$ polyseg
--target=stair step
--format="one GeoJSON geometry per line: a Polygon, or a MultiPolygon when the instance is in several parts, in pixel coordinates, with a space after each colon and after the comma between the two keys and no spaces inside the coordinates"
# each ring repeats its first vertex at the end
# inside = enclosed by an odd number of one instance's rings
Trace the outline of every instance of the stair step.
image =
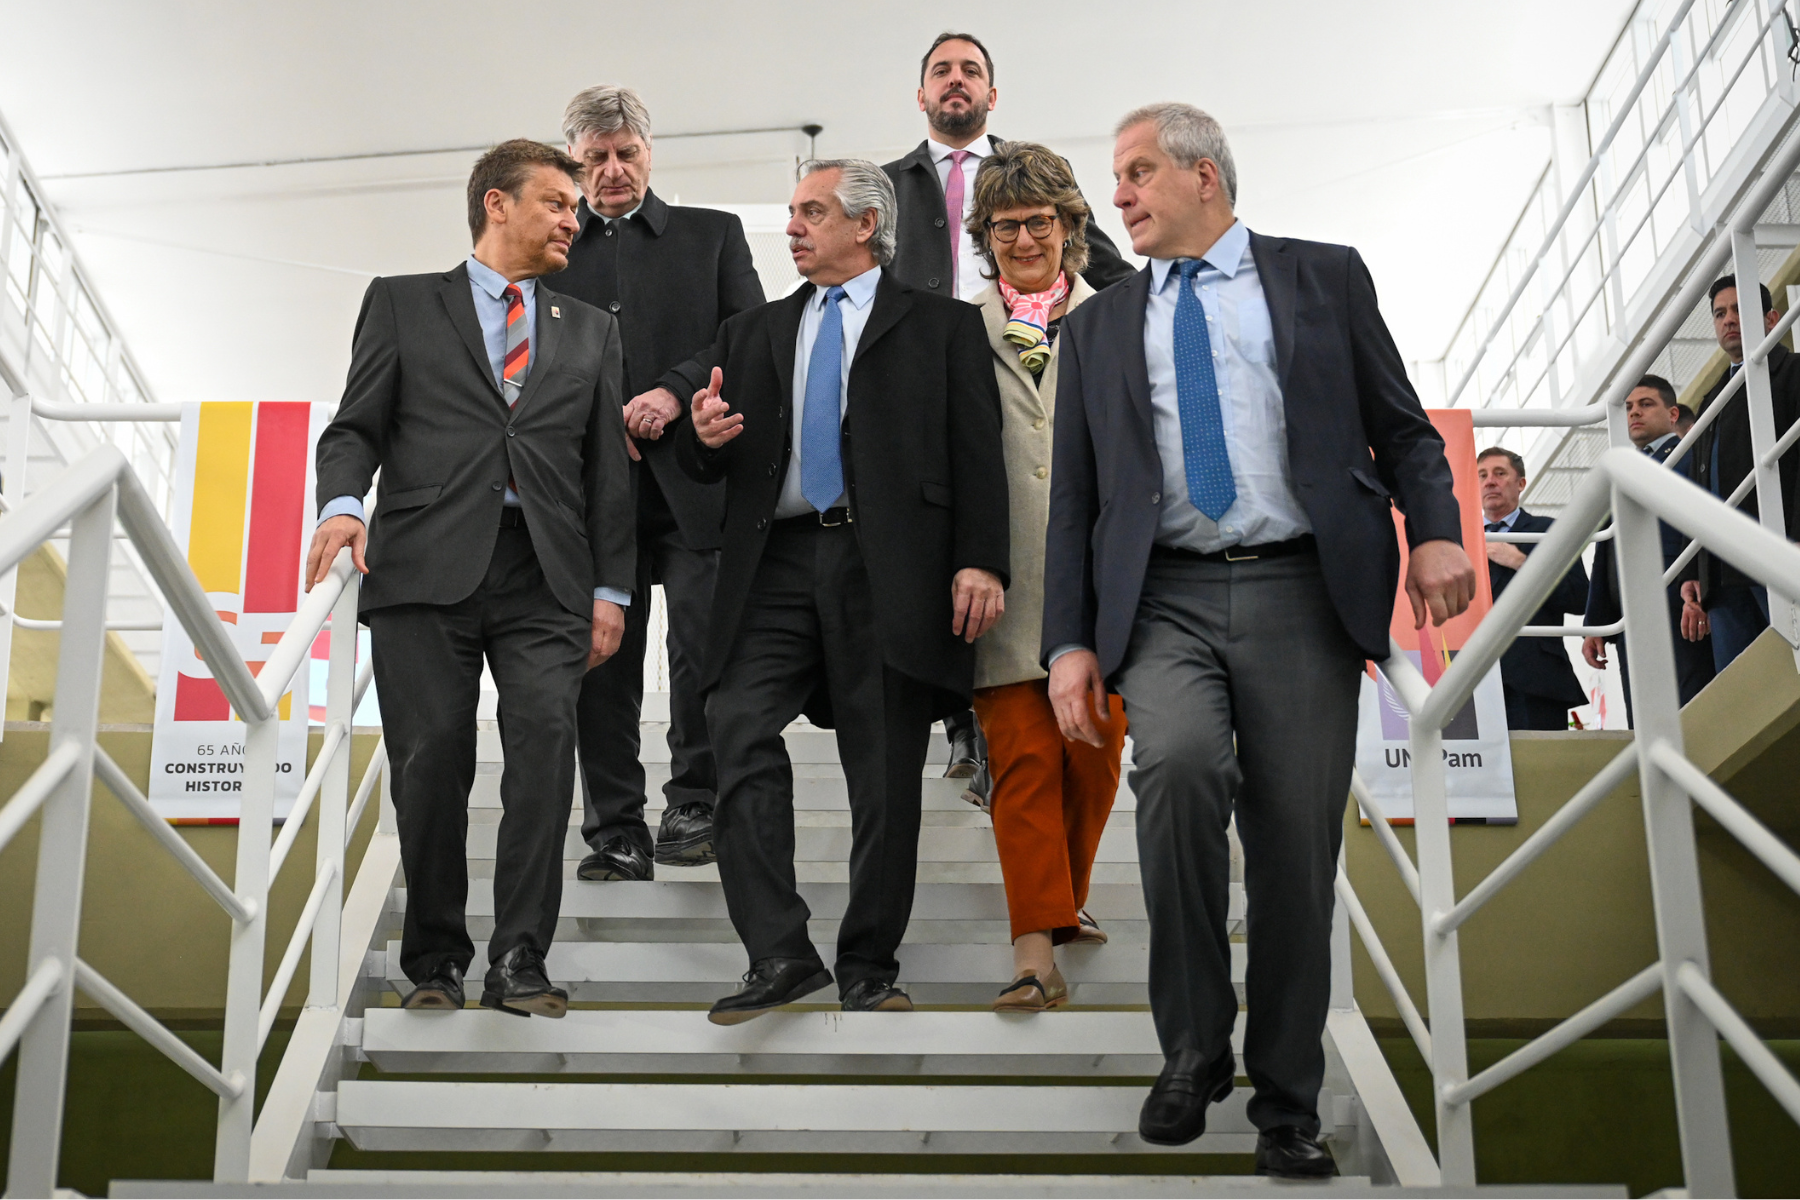
{"type": "MultiPolygon", "coordinates": [[[[834,764],[795,764],[794,803],[796,810],[848,811],[846,783],[841,766],[834,764]]],[[[969,781],[965,779],[943,779],[940,767],[930,767],[922,779],[922,806],[925,812],[977,813],[976,809],[961,797],[969,781]]],[[[500,809],[499,789],[503,766],[498,762],[478,762],[469,800],[471,810],[500,809]]],[[[653,825],[665,806],[662,788],[670,779],[667,763],[648,767],[646,774],[647,812],[653,825]]],[[[1123,779],[1114,800],[1113,816],[1135,813],[1135,797],[1123,779]]],[[[572,797],[572,809],[579,811],[581,802],[578,783],[572,797]]]]}
{"type": "MultiPolygon", "coordinates": [[[[992,827],[931,825],[921,827],[918,845],[919,862],[998,862],[992,827]]],[[[851,833],[846,812],[842,823],[795,822],[795,862],[848,862],[851,848],[851,833]]],[[[1138,860],[1135,829],[1114,827],[1103,832],[1095,859],[1100,862],[1134,863],[1138,860]]],[[[468,858],[474,860],[494,859],[499,829],[498,822],[470,822],[466,840],[468,858]]],[[[563,853],[565,860],[578,862],[591,851],[581,837],[578,821],[565,830],[563,853]]],[[[838,814],[814,814],[809,817],[833,817],[838,814]]]]}
{"type": "MultiPolygon", "coordinates": [[[[1000,865],[996,862],[920,862],[916,882],[923,884],[968,884],[1001,885],[1003,881],[1000,865]]],[[[848,863],[841,860],[833,862],[797,862],[795,868],[798,882],[847,884],[849,878],[848,863]]],[[[656,881],[718,884],[719,875],[716,863],[697,867],[655,866],[656,881]]],[[[1134,863],[1096,863],[1091,878],[1094,885],[1137,886],[1140,882],[1139,867],[1134,863]]],[[[467,864],[471,878],[493,878],[496,863],[491,859],[470,859],[467,864]]],[[[578,881],[576,875],[580,859],[571,857],[564,860],[562,874],[566,890],[576,885],[590,886],[590,881],[578,881]]]]}
{"type": "MultiPolygon", "coordinates": [[[[748,962],[740,943],[675,942],[667,943],[562,941],[552,944],[547,963],[551,977],[575,1002],[708,1004],[737,989],[748,962]]],[[[908,943],[899,948],[900,983],[921,1005],[987,1005],[1011,976],[1010,952],[996,945],[908,943]]],[[[1075,1005],[1147,1005],[1148,947],[1116,943],[1106,946],[1069,946],[1060,950],[1061,965],[1075,1005]]],[[[412,986],[400,969],[400,942],[389,941],[382,966],[387,985],[402,996],[412,986]]],[[[478,948],[468,973],[472,998],[488,967],[484,950],[478,948]]],[[[1242,984],[1248,953],[1243,943],[1233,943],[1233,982],[1242,984]]],[[[811,998],[814,1003],[835,1003],[835,992],[822,991],[811,998]]],[[[830,944],[817,947],[824,962],[834,960],[830,944]]]]}
{"type": "MultiPolygon", "coordinates": [[[[347,1080],[339,1085],[334,1121],[358,1149],[390,1151],[627,1151],[837,1153],[1065,1154],[1171,1152],[1142,1142],[1135,1130],[1146,1089],[1141,1085],[952,1085],[496,1083],[347,1080]]],[[[1175,1153],[1252,1153],[1256,1135],[1244,1112],[1251,1089],[1238,1087],[1230,1098],[1208,1110],[1208,1133],[1175,1153]]],[[[1332,1096],[1321,1094],[1320,1113],[1333,1113],[1332,1096]]]]}
{"type": "MultiPolygon", "coordinates": [[[[540,1172],[314,1169],[306,1176],[309,1186],[337,1188],[333,1196],[416,1195],[449,1198],[513,1195],[653,1197],[788,1197],[949,1198],[974,1197],[1016,1200],[1021,1197],[1181,1197],[1290,1196],[1295,1186],[1287,1181],[1251,1175],[1094,1174],[1052,1175],[915,1173],[657,1172],[540,1172]]],[[[1306,1182],[1304,1197],[1367,1196],[1373,1194],[1369,1175],[1306,1182]]],[[[1494,1187],[1491,1195],[1626,1197],[1626,1189],[1615,1187],[1518,1188],[1494,1187]]],[[[160,1184],[125,1181],[126,1191],[115,1181],[113,1196],[174,1196],[178,1192],[158,1190],[160,1184]]],[[[205,1185],[189,1181],[195,1195],[206,1195],[205,1185]]],[[[1465,1195],[1490,1195],[1489,1189],[1470,1188],[1465,1195]]]]}
{"type": "MultiPolygon", "coordinates": [[[[777,1011],[736,1027],[713,1026],[701,1011],[573,1011],[560,1021],[524,1020],[478,1008],[449,1014],[372,1008],[362,1022],[362,1050],[382,1071],[535,1074],[790,1074],[866,1076],[968,1075],[1153,1078],[1164,1064],[1149,1012],[1063,1011],[1039,1015],[1000,1015],[989,1012],[915,1012],[910,1014],[777,1011]]],[[[1241,1021],[1233,1046],[1241,1048],[1241,1021]]]]}
{"type": "MultiPolygon", "coordinates": [[[[839,763],[837,732],[804,726],[789,727],[783,734],[789,757],[796,764],[839,763]]],[[[660,723],[645,722],[641,727],[639,759],[646,764],[670,762],[670,754],[667,743],[668,725],[660,723]]],[[[497,763],[504,759],[497,722],[479,721],[476,761],[497,763]]],[[[941,734],[930,738],[925,762],[941,766],[949,761],[948,746],[941,734]]]]}

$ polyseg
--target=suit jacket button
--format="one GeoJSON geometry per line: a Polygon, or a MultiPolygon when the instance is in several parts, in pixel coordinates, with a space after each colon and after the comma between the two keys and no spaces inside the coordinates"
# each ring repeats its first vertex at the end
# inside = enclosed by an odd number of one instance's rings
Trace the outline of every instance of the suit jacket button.
{"type": "Polygon", "coordinates": [[[1041,480],[1047,478],[1048,474],[1047,468],[1041,466],[1035,470],[1035,477],[1041,480]]]}
{"type": "Polygon", "coordinates": [[[1154,505],[1160,504],[1160,492],[1152,492],[1150,495],[1150,502],[1154,505]]]}
{"type": "Polygon", "coordinates": [[[946,223],[946,219],[942,216],[935,218],[934,225],[939,228],[945,227],[946,223]]]}
{"type": "Polygon", "coordinates": [[[515,437],[516,435],[515,427],[509,426],[506,429],[506,433],[508,437],[515,437]]]}
{"type": "Polygon", "coordinates": [[[768,476],[773,477],[777,475],[778,469],[778,465],[772,461],[771,463],[767,464],[767,472],[768,476]]]}
{"type": "Polygon", "coordinates": [[[502,491],[503,485],[499,482],[493,482],[491,485],[492,490],[497,492],[502,491]]]}
{"type": "Polygon", "coordinates": [[[607,312],[619,312],[619,302],[615,300],[606,305],[607,312]]]}
{"type": "Polygon", "coordinates": [[[934,289],[939,287],[940,281],[938,277],[930,277],[927,282],[929,287],[934,289]]]}
{"type": "Polygon", "coordinates": [[[767,518],[759,518],[756,524],[756,529],[760,531],[764,529],[768,526],[768,522],[767,518]]]}
{"type": "Polygon", "coordinates": [[[777,414],[777,420],[785,418],[785,407],[778,407],[777,414]]]}

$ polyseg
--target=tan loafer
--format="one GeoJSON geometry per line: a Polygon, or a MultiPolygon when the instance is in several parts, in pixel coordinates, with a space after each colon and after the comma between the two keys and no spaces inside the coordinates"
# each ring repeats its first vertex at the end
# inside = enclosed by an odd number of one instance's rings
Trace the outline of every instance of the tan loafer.
{"type": "Polygon", "coordinates": [[[1107,944],[1109,937],[1098,925],[1085,909],[1078,911],[1078,933],[1070,940],[1070,944],[1107,944]]]}
{"type": "Polygon", "coordinates": [[[1041,979],[1035,975],[1026,975],[1016,980],[1000,993],[991,1006],[994,1012],[1036,1013],[1059,1007],[1068,1001],[1068,988],[1059,970],[1053,967],[1046,978],[1041,979]]]}

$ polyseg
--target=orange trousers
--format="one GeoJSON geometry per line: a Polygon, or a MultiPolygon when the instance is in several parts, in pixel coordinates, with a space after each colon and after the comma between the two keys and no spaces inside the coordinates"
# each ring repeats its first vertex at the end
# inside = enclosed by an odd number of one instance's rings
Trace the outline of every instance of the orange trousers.
{"type": "Polygon", "coordinates": [[[1014,939],[1028,932],[1049,930],[1056,945],[1071,940],[1077,932],[1077,913],[1086,903],[1093,863],[1118,788],[1126,722],[1121,698],[1110,696],[1111,720],[1100,726],[1106,744],[1099,748],[1063,739],[1048,696],[1046,679],[976,690],[973,704],[987,741],[991,779],[991,813],[1014,939]]]}

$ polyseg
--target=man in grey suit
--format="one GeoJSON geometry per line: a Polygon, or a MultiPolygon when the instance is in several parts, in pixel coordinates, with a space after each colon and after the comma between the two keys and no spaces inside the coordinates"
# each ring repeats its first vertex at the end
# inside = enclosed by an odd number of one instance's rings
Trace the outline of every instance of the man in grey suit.
{"type": "Polygon", "coordinates": [[[482,1005],[517,1015],[563,1016],[568,996],[548,980],[545,963],[560,908],[563,845],[573,787],[576,697],[585,672],[617,651],[635,574],[634,528],[621,404],[620,338],[610,315],[538,285],[538,277],[564,267],[577,227],[576,161],[549,146],[519,138],[494,147],[474,165],[466,195],[474,253],[448,273],[375,279],[364,296],[343,400],[317,447],[317,491],[322,515],[309,554],[308,587],[320,580],[344,545],[366,577],[360,607],[370,628],[407,889],[401,965],[414,985],[402,1007],[460,1009],[473,949],[465,923],[467,803],[475,766],[477,701],[484,657],[498,687],[506,765],[493,881],[494,925],[482,1005]],[[376,511],[367,523],[362,500],[379,468],[376,511]]]}
{"type": "Polygon", "coordinates": [[[1236,168],[1218,123],[1189,104],[1159,104],[1132,112],[1117,127],[1114,201],[1147,268],[1064,318],[1046,561],[1043,643],[1051,699],[1065,736],[1099,745],[1109,689],[1122,695],[1133,735],[1139,852],[1150,925],[1150,1000],[1166,1065],[1140,1113],[1140,1135],[1157,1144],[1185,1144],[1204,1132],[1206,1104],[1230,1095],[1236,1072],[1230,1037],[1239,1006],[1229,968],[1227,825],[1235,815],[1244,850],[1250,959],[1244,1051],[1260,1173],[1288,1176],[1334,1175],[1337,1167],[1318,1139],[1335,870],[1354,754],[1360,672],[1365,658],[1385,659],[1399,560],[1389,500],[1404,510],[1411,552],[1406,585],[1417,621],[1443,621],[1467,608],[1475,587],[1442,443],[1414,396],[1377,307],[1369,274],[1353,249],[1252,234],[1234,215],[1236,168]]]}

